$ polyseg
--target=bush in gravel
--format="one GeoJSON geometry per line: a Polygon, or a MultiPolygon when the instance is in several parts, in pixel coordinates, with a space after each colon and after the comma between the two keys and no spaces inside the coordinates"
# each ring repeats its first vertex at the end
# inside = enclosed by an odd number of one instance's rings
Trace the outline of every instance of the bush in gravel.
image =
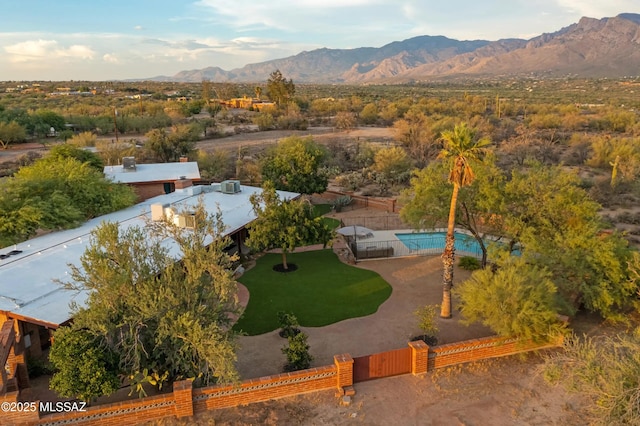
{"type": "Polygon", "coordinates": [[[287,361],[284,368],[285,372],[288,372],[306,369],[310,367],[313,357],[309,352],[310,347],[307,342],[308,337],[305,333],[301,332],[293,336],[288,336],[288,345],[282,348],[282,352],[286,355],[287,361]]]}
{"type": "Polygon", "coordinates": [[[296,335],[300,332],[298,320],[294,314],[282,311],[277,312],[278,322],[281,329],[279,333],[280,336],[288,338],[296,335]]]}
{"type": "Polygon", "coordinates": [[[416,337],[431,346],[437,344],[437,340],[436,335],[439,330],[436,318],[438,309],[438,305],[426,305],[417,309],[414,314],[418,322],[418,326],[424,335],[416,337]]]}

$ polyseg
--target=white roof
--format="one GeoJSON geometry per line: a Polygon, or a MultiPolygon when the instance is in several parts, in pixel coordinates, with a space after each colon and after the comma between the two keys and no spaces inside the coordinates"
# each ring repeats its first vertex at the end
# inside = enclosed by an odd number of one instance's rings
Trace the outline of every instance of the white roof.
{"type": "MultiPolygon", "coordinates": [[[[104,221],[118,222],[121,227],[143,226],[146,218],[150,219],[150,205],[158,203],[175,205],[179,210],[190,205],[197,205],[199,194],[203,190],[211,190],[211,187],[195,186],[169,194],[152,198],[129,208],[90,220],[78,228],[47,234],[4,249],[0,249],[0,254],[7,254],[15,249],[23,252],[0,260],[0,310],[12,312],[17,315],[56,326],[71,318],[70,302],[74,301],[82,305],[86,299],[86,294],[63,289],[55,280],[70,281],[68,264],[80,266],[79,261],[89,241],[91,231],[104,221]]],[[[208,211],[214,213],[219,207],[225,226],[225,233],[230,234],[256,219],[249,199],[252,194],[261,192],[260,188],[242,185],[240,193],[228,194],[217,192],[203,192],[203,200],[208,211]]],[[[174,256],[181,257],[174,241],[170,240],[165,242],[174,256]]],[[[298,197],[297,193],[278,191],[280,197],[288,199],[298,197]]]]}
{"type": "Polygon", "coordinates": [[[111,166],[104,166],[104,172],[105,176],[114,182],[131,184],[136,183],[165,181],[174,181],[184,177],[187,179],[196,180],[200,180],[200,174],[197,162],[175,162],[171,163],[136,164],[135,171],[124,171],[123,165],[111,166]]]}

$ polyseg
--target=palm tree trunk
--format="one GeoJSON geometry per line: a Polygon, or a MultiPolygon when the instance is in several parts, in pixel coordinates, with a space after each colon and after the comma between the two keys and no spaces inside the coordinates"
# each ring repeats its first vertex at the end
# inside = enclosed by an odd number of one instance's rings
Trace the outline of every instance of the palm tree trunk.
{"type": "Polygon", "coordinates": [[[455,256],[455,246],[454,248],[455,238],[454,232],[455,226],[455,217],[457,201],[460,186],[454,183],[453,193],[452,193],[445,246],[442,256],[443,264],[443,295],[441,307],[441,318],[452,318],[451,289],[453,285],[454,264],[455,256]]]}
{"type": "Polygon", "coordinates": [[[287,258],[286,256],[287,254],[283,249],[282,254],[282,262],[283,268],[284,270],[288,270],[287,258]]]}

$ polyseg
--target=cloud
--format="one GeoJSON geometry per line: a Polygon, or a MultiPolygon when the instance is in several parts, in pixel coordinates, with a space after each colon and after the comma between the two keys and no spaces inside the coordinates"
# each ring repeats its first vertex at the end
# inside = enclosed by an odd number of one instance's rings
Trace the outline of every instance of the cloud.
{"type": "Polygon", "coordinates": [[[623,12],[632,12],[637,10],[638,5],[637,0],[607,0],[606,2],[601,0],[557,0],[557,5],[566,11],[571,14],[577,15],[581,17],[585,16],[595,18],[611,17],[623,12]],[[617,13],[613,14],[610,12],[617,9],[617,13]]]}
{"type": "Polygon", "coordinates": [[[144,30],[144,27],[140,25],[136,25],[135,27],[134,25],[134,30],[139,31],[144,30]]]}
{"type": "Polygon", "coordinates": [[[120,62],[118,58],[115,54],[107,53],[108,54],[104,54],[102,58],[104,62],[113,63],[118,63],[120,62]]]}
{"type": "Polygon", "coordinates": [[[5,46],[4,50],[8,53],[10,62],[17,63],[47,60],[59,58],[92,59],[95,53],[90,47],[83,45],[71,45],[67,47],[60,47],[56,40],[29,40],[5,46]]]}
{"type": "Polygon", "coordinates": [[[313,33],[329,36],[333,33],[343,33],[348,34],[356,31],[360,24],[378,23],[378,29],[384,28],[388,30],[394,26],[395,18],[400,16],[398,9],[399,5],[397,0],[298,0],[294,2],[285,0],[272,0],[268,2],[258,2],[254,0],[200,0],[194,4],[203,11],[196,19],[207,20],[217,25],[227,26],[236,31],[244,31],[275,30],[291,33],[313,33]]]}

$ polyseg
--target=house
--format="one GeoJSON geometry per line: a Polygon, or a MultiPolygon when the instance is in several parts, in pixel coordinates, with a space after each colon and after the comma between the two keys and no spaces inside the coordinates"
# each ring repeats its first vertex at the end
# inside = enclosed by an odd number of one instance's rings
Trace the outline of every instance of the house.
{"type": "MultiPolygon", "coordinates": [[[[229,236],[240,250],[245,231],[245,227],[256,218],[250,200],[251,195],[261,192],[261,188],[241,185],[238,181],[227,181],[211,185],[178,187],[174,192],[154,197],[132,207],[95,218],[76,228],[47,234],[4,249],[0,249],[0,363],[7,366],[0,374],[0,391],[28,387],[28,376],[26,372],[27,358],[39,358],[51,343],[52,331],[71,320],[72,314],[70,303],[74,302],[81,306],[85,303],[88,294],[64,289],[60,283],[69,280],[69,264],[80,266],[80,259],[89,243],[91,232],[104,221],[117,222],[122,227],[143,226],[147,220],[156,219],[168,210],[179,212],[197,204],[201,197],[208,212],[220,211],[225,228],[225,235],[229,236]]],[[[300,194],[278,190],[280,196],[286,198],[298,198],[300,194]]],[[[179,256],[176,245],[169,239],[165,241],[169,250],[179,256]]],[[[188,227],[188,220],[177,215],[174,219],[177,224],[188,227]]]]}
{"type": "Polygon", "coordinates": [[[114,182],[127,184],[132,187],[138,196],[138,201],[142,201],[156,196],[173,192],[177,189],[182,188],[191,184],[191,182],[200,180],[200,174],[197,162],[182,161],[169,163],[137,164],[134,157],[124,157],[121,165],[104,167],[104,173],[106,177],[114,182]],[[189,181],[188,185],[185,181],[189,181]]]}

